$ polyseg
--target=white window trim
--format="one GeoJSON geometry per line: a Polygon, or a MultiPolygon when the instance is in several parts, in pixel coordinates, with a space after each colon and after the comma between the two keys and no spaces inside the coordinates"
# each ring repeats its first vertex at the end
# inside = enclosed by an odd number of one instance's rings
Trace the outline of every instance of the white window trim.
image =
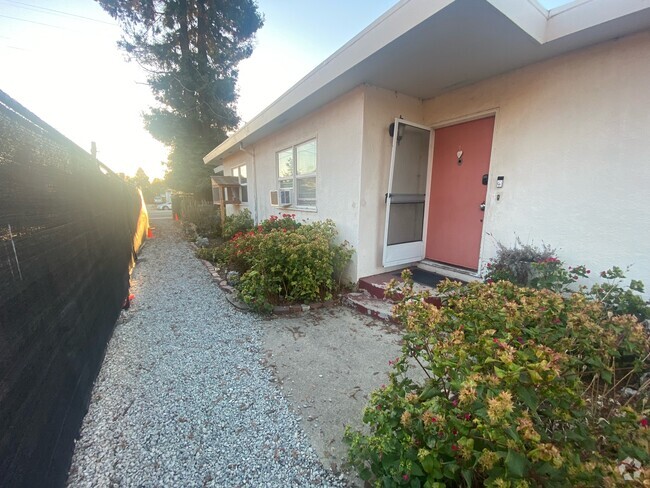
{"type": "Polygon", "coordinates": [[[279,153],[292,149],[293,170],[291,178],[293,181],[292,189],[294,202],[288,207],[299,210],[316,211],[318,202],[318,170],[319,166],[318,149],[318,142],[316,137],[312,137],[292,145],[276,150],[275,155],[276,189],[280,191],[280,180],[288,180],[290,177],[281,178],[279,174],[279,153]],[[300,175],[297,174],[297,147],[313,140],[316,144],[316,170],[312,173],[300,175]],[[315,178],[316,182],[316,195],[314,205],[297,205],[297,179],[315,178]]]}
{"type": "Polygon", "coordinates": [[[239,181],[241,187],[247,187],[247,200],[243,202],[242,196],[244,195],[240,187],[240,193],[241,205],[248,205],[249,201],[248,186],[248,172],[246,163],[242,163],[231,168],[231,175],[237,177],[239,181]],[[246,183],[241,183],[241,173],[235,174],[235,171],[243,167],[247,168],[246,169],[246,183]]]}

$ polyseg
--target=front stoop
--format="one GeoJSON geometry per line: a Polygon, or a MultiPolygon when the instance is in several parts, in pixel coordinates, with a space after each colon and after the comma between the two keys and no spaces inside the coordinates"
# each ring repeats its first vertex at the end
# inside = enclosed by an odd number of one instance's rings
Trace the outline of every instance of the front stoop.
{"type": "Polygon", "coordinates": [[[392,300],[379,298],[370,294],[367,290],[362,289],[358,292],[354,292],[343,295],[343,303],[355,309],[362,314],[383,320],[389,321],[393,321],[392,308],[396,303],[392,300]]]}
{"type": "MultiPolygon", "coordinates": [[[[380,319],[390,321],[395,321],[391,310],[397,301],[403,298],[398,292],[395,296],[395,300],[385,298],[385,293],[391,280],[402,282],[401,276],[401,271],[394,271],[361,278],[358,283],[359,292],[347,293],[343,298],[343,302],[362,313],[380,319]]],[[[431,295],[426,301],[437,306],[441,306],[441,300],[437,297],[435,288],[424,285],[418,283],[414,283],[414,291],[419,292],[428,291],[431,295]]]]}

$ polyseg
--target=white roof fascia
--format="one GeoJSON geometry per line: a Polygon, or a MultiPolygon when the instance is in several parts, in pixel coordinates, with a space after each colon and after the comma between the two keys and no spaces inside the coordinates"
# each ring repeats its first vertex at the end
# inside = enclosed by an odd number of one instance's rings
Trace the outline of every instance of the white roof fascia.
{"type": "MultiPolygon", "coordinates": [[[[309,98],[361,62],[457,0],[402,0],[324,61],[249,122],[205,156],[203,160],[207,164],[230,153],[238,147],[242,148],[247,138],[274,122],[281,122],[280,117],[301,102],[309,98]]],[[[627,15],[650,8],[650,0],[578,0],[549,11],[542,7],[537,0],[485,0],[541,45],[627,15]]]]}
{"type": "Polygon", "coordinates": [[[537,1],[533,0],[521,1],[523,0],[486,0],[491,4],[525,32],[541,44],[545,42],[546,31],[549,11],[543,8],[537,1]]]}
{"type": "Polygon", "coordinates": [[[548,42],[609,21],[627,15],[646,9],[650,6],[650,0],[584,0],[575,2],[559,8],[551,10],[544,42],[548,42]]]}
{"type": "Polygon", "coordinates": [[[207,164],[241,143],[247,137],[281,115],[300,101],[304,99],[400,36],[455,1],[456,0],[402,0],[324,61],[248,123],[205,156],[203,160],[207,164]]]}

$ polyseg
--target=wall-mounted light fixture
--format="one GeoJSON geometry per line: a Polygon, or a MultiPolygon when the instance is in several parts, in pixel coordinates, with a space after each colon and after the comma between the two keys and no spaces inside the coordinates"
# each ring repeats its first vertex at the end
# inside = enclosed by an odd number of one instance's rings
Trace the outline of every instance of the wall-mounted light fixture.
{"type": "MultiPolygon", "coordinates": [[[[397,144],[399,144],[402,138],[403,138],[405,126],[404,124],[400,124],[398,125],[397,138],[397,144]]],[[[394,137],[395,128],[395,124],[394,122],[389,125],[389,134],[391,138],[394,137]]]]}

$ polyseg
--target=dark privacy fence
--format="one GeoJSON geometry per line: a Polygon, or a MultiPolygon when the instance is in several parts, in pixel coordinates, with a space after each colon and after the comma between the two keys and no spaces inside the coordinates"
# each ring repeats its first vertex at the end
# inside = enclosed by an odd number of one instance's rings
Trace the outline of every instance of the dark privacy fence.
{"type": "Polygon", "coordinates": [[[133,252],[133,237],[140,209],[140,201],[135,189],[104,168],[92,157],[5,94],[0,91],[0,486],[61,486],[65,481],[73,447],[106,346],[128,290],[129,267],[133,252]]]}

